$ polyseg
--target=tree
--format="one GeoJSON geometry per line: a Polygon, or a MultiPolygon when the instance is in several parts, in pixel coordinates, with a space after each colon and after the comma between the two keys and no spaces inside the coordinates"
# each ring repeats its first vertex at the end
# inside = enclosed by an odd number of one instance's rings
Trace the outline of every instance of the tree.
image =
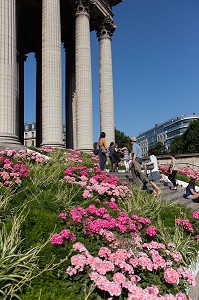
{"type": "Polygon", "coordinates": [[[184,150],[183,150],[184,148],[182,136],[176,136],[173,140],[170,146],[170,152],[172,153],[179,154],[183,154],[184,150]]]}
{"type": "Polygon", "coordinates": [[[155,153],[155,155],[162,155],[164,150],[164,147],[162,142],[160,141],[158,141],[153,148],[155,153]]]}
{"type": "Polygon", "coordinates": [[[182,137],[183,143],[183,147],[184,153],[198,153],[199,151],[199,118],[190,123],[187,129],[183,134],[182,137]]]}
{"type": "Polygon", "coordinates": [[[131,142],[131,138],[128,136],[124,134],[125,133],[118,130],[115,127],[115,142],[117,143],[119,148],[124,147],[125,142],[126,143],[130,143],[131,142]]]}
{"type": "Polygon", "coordinates": [[[170,146],[171,153],[172,152],[176,154],[194,153],[198,153],[199,151],[199,117],[198,119],[191,122],[188,127],[186,131],[180,136],[175,137],[172,142],[170,146]]]}

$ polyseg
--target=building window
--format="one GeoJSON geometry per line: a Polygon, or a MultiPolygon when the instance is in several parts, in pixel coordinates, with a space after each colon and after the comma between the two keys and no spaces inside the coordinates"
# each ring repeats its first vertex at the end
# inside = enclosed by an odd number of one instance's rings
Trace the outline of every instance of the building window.
{"type": "Polygon", "coordinates": [[[32,140],[32,146],[34,146],[34,140],[32,140]]]}
{"type": "Polygon", "coordinates": [[[28,133],[25,133],[25,138],[28,138],[28,133]]]}
{"type": "Polygon", "coordinates": [[[32,138],[36,137],[35,136],[33,131],[32,134],[32,138]]]}
{"type": "Polygon", "coordinates": [[[27,141],[25,141],[25,146],[27,146],[27,141]]]}

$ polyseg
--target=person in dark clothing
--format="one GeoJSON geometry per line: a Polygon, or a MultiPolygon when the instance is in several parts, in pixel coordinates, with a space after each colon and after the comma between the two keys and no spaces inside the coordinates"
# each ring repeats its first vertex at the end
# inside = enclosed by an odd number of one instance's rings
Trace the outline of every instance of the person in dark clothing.
{"type": "Polygon", "coordinates": [[[111,142],[108,149],[108,154],[110,162],[110,172],[113,172],[114,159],[113,158],[113,153],[115,149],[115,143],[113,142],[111,142]]]}
{"type": "Polygon", "coordinates": [[[99,140],[99,150],[98,154],[99,160],[99,165],[101,170],[104,171],[105,169],[107,159],[106,152],[107,154],[107,150],[106,139],[105,140],[106,134],[103,132],[101,132],[99,140]]]}
{"type": "Polygon", "coordinates": [[[114,173],[116,171],[118,171],[118,165],[121,160],[119,153],[119,149],[117,144],[115,144],[115,146],[112,157],[113,157],[113,169],[114,173]]]}
{"type": "Polygon", "coordinates": [[[117,171],[118,165],[118,164],[121,160],[119,154],[119,150],[117,146],[118,145],[113,142],[111,142],[109,147],[108,150],[108,154],[110,161],[111,165],[110,168],[110,172],[113,172],[117,171]]]}

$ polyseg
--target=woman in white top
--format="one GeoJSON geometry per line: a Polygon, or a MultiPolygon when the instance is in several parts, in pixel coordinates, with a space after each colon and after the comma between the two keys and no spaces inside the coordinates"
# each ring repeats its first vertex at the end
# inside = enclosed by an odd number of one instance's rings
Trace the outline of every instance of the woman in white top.
{"type": "Polygon", "coordinates": [[[150,159],[150,163],[153,163],[153,168],[150,172],[148,176],[149,182],[151,185],[153,189],[153,194],[156,196],[161,194],[162,193],[161,189],[157,186],[155,182],[158,181],[161,177],[159,172],[158,163],[156,156],[154,154],[154,149],[150,149],[149,151],[150,159]]]}

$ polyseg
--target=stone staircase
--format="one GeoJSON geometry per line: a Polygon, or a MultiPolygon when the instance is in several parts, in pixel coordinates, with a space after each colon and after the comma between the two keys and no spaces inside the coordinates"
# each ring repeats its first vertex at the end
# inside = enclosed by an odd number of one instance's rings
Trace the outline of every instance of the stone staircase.
{"type": "MultiPolygon", "coordinates": [[[[177,202],[181,205],[184,205],[189,208],[193,211],[199,210],[199,203],[194,203],[192,200],[183,198],[183,194],[185,193],[185,188],[179,185],[177,188],[177,190],[173,190],[173,185],[169,181],[168,186],[164,186],[162,182],[158,182],[157,184],[158,186],[162,191],[161,197],[162,201],[168,201],[177,202]]],[[[119,172],[115,172],[113,173],[109,173],[111,174],[118,177],[120,181],[126,182],[130,185],[133,184],[132,181],[132,177],[131,173],[119,172]]],[[[148,188],[147,192],[152,193],[152,188],[150,184],[151,183],[148,183],[147,188],[148,188]]]]}

